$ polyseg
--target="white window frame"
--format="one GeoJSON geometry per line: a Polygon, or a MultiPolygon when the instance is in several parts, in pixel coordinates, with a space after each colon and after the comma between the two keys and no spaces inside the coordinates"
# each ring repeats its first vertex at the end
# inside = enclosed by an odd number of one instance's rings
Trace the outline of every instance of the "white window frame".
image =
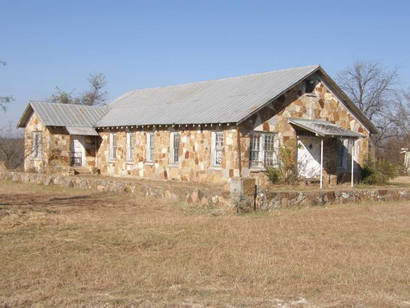
{"type": "Polygon", "coordinates": [[[152,163],[154,162],[155,144],[155,136],[154,132],[147,132],[146,135],[146,163],[152,163]]]}
{"type": "Polygon", "coordinates": [[[249,162],[250,168],[266,168],[266,166],[270,166],[277,167],[279,162],[278,158],[279,146],[279,142],[278,135],[273,132],[263,132],[253,131],[250,135],[250,151],[249,162]]]}
{"type": "Polygon", "coordinates": [[[127,132],[126,135],[126,161],[128,162],[132,162],[134,161],[134,157],[135,139],[135,132],[127,132]]]}
{"type": "Polygon", "coordinates": [[[179,158],[180,138],[180,133],[175,131],[172,131],[170,134],[170,145],[169,160],[170,164],[174,164],[174,165],[179,163],[179,158]],[[175,141],[177,141],[177,144],[175,144],[175,141]]]}
{"type": "Polygon", "coordinates": [[[117,152],[117,134],[115,133],[110,133],[109,136],[109,161],[113,162],[114,161],[116,160],[117,152]]]}
{"type": "Polygon", "coordinates": [[[212,134],[211,155],[211,166],[214,167],[218,168],[222,167],[222,163],[224,154],[224,142],[225,144],[224,136],[224,132],[222,131],[213,131],[212,134]],[[219,158],[220,160],[217,159],[219,158]]]}
{"type": "Polygon", "coordinates": [[[42,157],[42,142],[43,144],[42,136],[42,132],[40,131],[35,131],[33,132],[32,133],[32,157],[36,159],[41,159],[42,157]]]}

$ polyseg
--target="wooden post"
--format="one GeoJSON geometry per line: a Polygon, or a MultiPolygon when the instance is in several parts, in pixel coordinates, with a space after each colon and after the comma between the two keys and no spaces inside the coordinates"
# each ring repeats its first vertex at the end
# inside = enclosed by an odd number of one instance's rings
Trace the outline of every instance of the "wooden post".
{"type": "Polygon", "coordinates": [[[355,145],[356,141],[357,140],[353,139],[353,142],[351,154],[351,187],[355,186],[354,185],[354,161],[355,149],[355,145]]]}
{"type": "Polygon", "coordinates": [[[320,189],[324,188],[323,187],[323,138],[321,138],[321,150],[320,165],[321,169],[320,170],[320,189]]]}

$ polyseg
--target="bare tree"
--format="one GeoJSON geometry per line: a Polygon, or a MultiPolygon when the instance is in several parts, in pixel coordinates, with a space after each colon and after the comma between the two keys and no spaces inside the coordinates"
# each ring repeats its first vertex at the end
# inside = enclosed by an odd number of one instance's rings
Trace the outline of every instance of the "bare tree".
{"type": "Polygon", "coordinates": [[[18,132],[9,125],[9,127],[1,128],[0,131],[0,161],[5,161],[7,168],[11,169],[15,169],[22,168],[24,164],[24,140],[22,136],[18,134],[18,132]]]}
{"type": "Polygon", "coordinates": [[[76,97],[73,96],[73,91],[69,92],[62,90],[58,87],[57,86],[54,95],[53,93],[50,99],[50,102],[54,103],[69,104],[79,104],[80,102],[80,98],[76,97]]]}
{"type": "Polygon", "coordinates": [[[104,74],[100,73],[95,75],[91,75],[88,79],[89,83],[90,83],[91,89],[87,91],[83,94],[81,99],[81,103],[85,105],[100,105],[105,103],[105,98],[107,94],[107,91],[103,90],[106,85],[106,78],[104,74]]]}
{"type": "Polygon", "coordinates": [[[106,85],[106,79],[104,74],[100,73],[98,74],[89,76],[88,80],[90,84],[90,89],[86,90],[83,94],[78,96],[73,93],[74,91],[69,92],[61,90],[59,87],[56,87],[56,92],[51,96],[50,101],[54,103],[73,104],[80,104],[92,106],[93,105],[100,105],[105,104],[107,92],[104,89],[106,85]]]}
{"type": "MultiPolygon", "coordinates": [[[[14,99],[10,96],[0,96],[0,107],[4,112],[6,109],[6,104],[11,102],[14,99]]],[[[0,61],[0,65],[6,66],[6,62],[2,61],[0,61]]]]}
{"type": "Polygon", "coordinates": [[[358,62],[339,73],[336,79],[340,86],[352,100],[375,125],[378,128],[379,132],[375,139],[376,145],[380,147],[386,139],[399,136],[402,132],[403,122],[397,118],[401,117],[403,110],[408,110],[408,103],[403,100],[404,97],[397,88],[398,75],[397,70],[384,67],[378,63],[364,62],[358,62]]]}

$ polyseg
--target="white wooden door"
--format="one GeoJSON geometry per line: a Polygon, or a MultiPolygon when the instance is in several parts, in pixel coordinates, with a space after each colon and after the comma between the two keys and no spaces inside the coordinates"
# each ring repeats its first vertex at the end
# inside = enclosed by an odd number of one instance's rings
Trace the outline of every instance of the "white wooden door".
{"type": "Polygon", "coordinates": [[[83,140],[82,136],[72,136],[71,139],[71,162],[72,166],[85,166],[85,149],[83,144],[83,140]]]}
{"type": "Polygon", "coordinates": [[[305,178],[320,178],[320,138],[314,137],[301,136],[298,138],[297,161],[298,175],[305,178]]]}

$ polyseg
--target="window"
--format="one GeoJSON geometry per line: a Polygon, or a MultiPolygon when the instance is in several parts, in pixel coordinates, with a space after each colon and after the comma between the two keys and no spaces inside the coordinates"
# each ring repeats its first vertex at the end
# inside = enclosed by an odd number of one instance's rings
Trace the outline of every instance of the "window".
{"type": "Polygon", "coordinates": [[[175,164],[179,162],[179,142],[180,137],[178,132],[171,132],[170,137],[170,162],[171,164],[175,164]]]}
{"type": "Polygon", "coordinates": [[[134,153],[135,137],[135,133],[131,132],[127,132],[126,137],[126,159],[129,163],[130,162],[134,160],[134,153]]]}
{"type": "Polygon", "coordinates": [[[117,145],[116,138],[116,134],[114,133],[110,133],[109,142],[110,147],[109,150],[109,160],[112,161],[116,160],[117,145]]]}
{"type": "Polygon", "coordinates": [[[42,132],[33,132],[32,135],[32,154],[33,158],[41,158],[42,152],[42,132]]]}
{"type": "Polygon", "coordinates": [[[273,166],[277,165],[278,161],[277,156],[278,155],[279,141],[275,133],[271,133],[259,132],[252,132],[250,140],[250,167],[258,167],[273,166]]]}
{"type": "Polygon", "coordinates": [[[222,166],[222,162],[224,146],[224,133],[222,132],[212,132],[212,143],[211,158],[212,166],[218,167],[222,166]]]}
{"type": "Polygon", "coordinates": [[[148,163],[152,163],[154,160],[154,133],[152,132],[148,133],[147,132],[146,153],[146,162],[148,163]]]}

